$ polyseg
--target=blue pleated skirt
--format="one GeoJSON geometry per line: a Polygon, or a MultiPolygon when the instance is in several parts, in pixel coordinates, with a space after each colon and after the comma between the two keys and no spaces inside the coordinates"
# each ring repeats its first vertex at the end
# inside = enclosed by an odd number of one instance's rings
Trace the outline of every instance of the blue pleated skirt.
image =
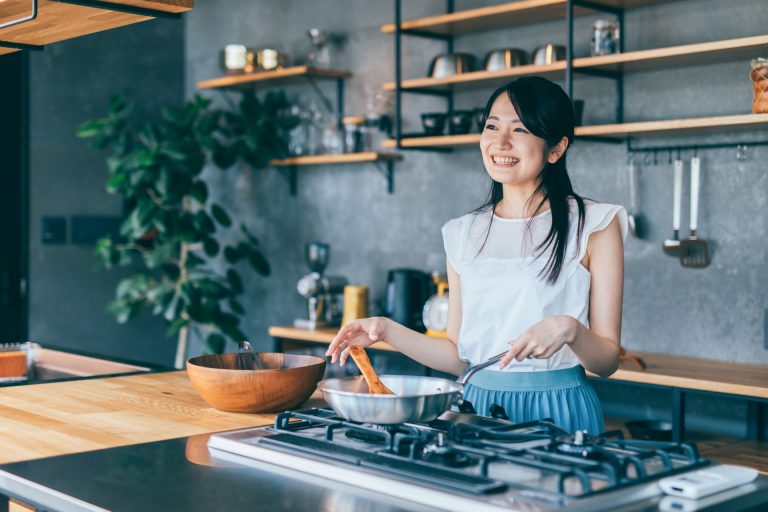
{"type": "Polygon", "coordinates": [[[542,419],[549,419],[562,428],[572,433],[577,430],[584,430],[593,435],[604,432],[604,418],[602,408],[596,393],[587,380],[582,365],[566,369],[531,372],[506,372],[487,370],[482,370],[473,375],[464,390],[464,399],[471,402],[479,415],[489,416],[491,406],[496,405],[503,407],[512,422],[524,422],[542,419]]]}

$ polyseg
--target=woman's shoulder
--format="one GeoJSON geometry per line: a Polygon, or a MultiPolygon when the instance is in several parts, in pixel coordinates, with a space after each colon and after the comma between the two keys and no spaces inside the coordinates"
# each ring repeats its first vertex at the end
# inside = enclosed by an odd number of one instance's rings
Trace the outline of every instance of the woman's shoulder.
{"type": "Polygon", "coordinates": [[[484,209],[482,210],[469,212],[461,216],[449,220],[443,225],[442,230],[445,233],[461,233],[464,228],[470,228],[479,218],[486,218],[490,216],[491,209],[484,209]]]}
{"type": "MultiPolygon", "coordinates": [[[[625,209],[622,205],[618,205],[598,202],[590,199],[584,199],[584,222],[583,233],[588,236],[590,233],[600,231],[606,228],[614,218],[618,218],[622,234],[622,238],[626,236],[627,228],[627,213],[625,209]]],[[[578,219],[578,209],[577,202],[571,198],[571,207],[574,219],[578,219]]]]}

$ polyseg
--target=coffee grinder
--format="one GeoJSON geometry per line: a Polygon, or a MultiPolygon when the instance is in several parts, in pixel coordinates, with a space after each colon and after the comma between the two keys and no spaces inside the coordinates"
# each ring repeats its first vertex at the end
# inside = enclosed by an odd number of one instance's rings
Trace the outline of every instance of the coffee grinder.
{"type": "Polygon", "coordinates": [[[328,244],[313,242],[306,245],[305,250],[306,261],[311,272],[298,280],[297,291],[308,300],[308,319],[297,319],[293,322],[295,327],[314,330],[320,327],[328,327],[341,325],[343,290],[348,283],[346,278],[339,276],[328,276],[322,275],[329,261],[330,249],[328,244]]]}

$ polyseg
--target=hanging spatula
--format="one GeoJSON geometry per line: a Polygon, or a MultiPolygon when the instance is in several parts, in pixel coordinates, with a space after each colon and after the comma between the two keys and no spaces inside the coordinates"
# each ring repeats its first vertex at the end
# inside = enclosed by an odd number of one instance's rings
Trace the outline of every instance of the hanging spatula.
{"type": "Polygon", "coordinates": [[[689,238],[680,241],[680,262],[684,267],[693,268],[702,268],[707,267],[711,263],[709,255],[708,242],[697,237],[697,225],[699,194],[700,174],[700,159],[695,155],[691,160],[690,233],[689,238]]]}

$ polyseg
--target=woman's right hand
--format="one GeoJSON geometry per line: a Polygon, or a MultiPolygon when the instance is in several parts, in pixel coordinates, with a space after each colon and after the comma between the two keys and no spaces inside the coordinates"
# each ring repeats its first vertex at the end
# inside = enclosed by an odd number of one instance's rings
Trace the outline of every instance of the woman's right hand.
{"type": "Polygon", "coordinates": [[[343,326],[334,338],[325,354],[326,356],[330,356],[332,364],[338,361],[340,365],[344,365],[348,357],[348,352],[344,350],[349,346],[356,345],[367,347],[376,342],[382,341],[386,341],[386,333],[390,319],[383,317],[371,317],[362,319],[354,320],[343,326]]]}

